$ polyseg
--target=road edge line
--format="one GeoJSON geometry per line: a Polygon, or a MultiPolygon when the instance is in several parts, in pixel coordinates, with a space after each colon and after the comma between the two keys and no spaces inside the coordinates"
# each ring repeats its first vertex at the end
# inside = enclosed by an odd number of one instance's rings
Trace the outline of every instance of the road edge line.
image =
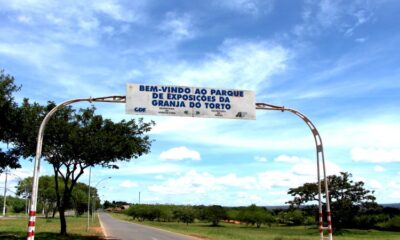
{"type": "Polygon", "coordinates": [[[105,229],[104,225],[103,225],[99,215],[97,212],[97,216],[99,220],[99,221],[103,234],[106,239],[108,238],[108,234],[106,230],[105,229]]]}

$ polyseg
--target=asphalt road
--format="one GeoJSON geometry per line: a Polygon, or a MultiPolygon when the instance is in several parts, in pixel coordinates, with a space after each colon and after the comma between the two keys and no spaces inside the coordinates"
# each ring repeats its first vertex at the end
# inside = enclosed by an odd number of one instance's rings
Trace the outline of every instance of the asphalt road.
{"type": "Polygon", "coordinates": [[[124,221],[116,219],[112,217],[106,213],[100,212],[99,216],[101,224],[107,239],[120,240],[198,240],[198,238],[191,237],[162,230],[137,224],[124,221]]]}

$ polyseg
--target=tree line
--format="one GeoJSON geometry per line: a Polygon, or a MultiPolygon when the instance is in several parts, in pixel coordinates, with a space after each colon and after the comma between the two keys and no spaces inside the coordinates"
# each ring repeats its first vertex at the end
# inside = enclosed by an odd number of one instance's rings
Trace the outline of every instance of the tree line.
{"type": "Polygon", "coordinates": [[[248,225],[256,226],[258,228],[263,224],[267,224],[269,225],[274,222],[273,213],[264,207],[259,207],[255,205],[252,205],[248,207],[234,208],[228,208],[217,205],[206,206],[202,205],[198,206],[172,205],[158,205],[136,204],[126,209],[123,213],[138,221],[155,221],[170,222],[175,221],[184,223],[188,225],[196,220],[208,222],[213,226],[218,226],[222,220],[237,220],[247,224],[248,225]]]}
{"type": "MultiPolygon", "coordinates": [[[[273,223],[291,226],[296,225],[302,225],[317,226],[319,221],[318,202],[318,187],[317,183],[306,183],[301,186],[289,189],[288,192],[294,199],[288,202],[289,206],[286,210],[281,208],[271,210],[253,204],[247,207],[224,207],[216,205],[208,206],[187,206],[165,205],[133,205],[124,213],[139,221],[174,221],[183,222],[187,224],[194,222],[196,219],[200,221],[207,221],[214,225],[218,225],[220,220],[231,221],[237,221],[243,224],[259,227],[264,224],[269,225],[273,223]]],[[[362,181],[353,181],[351,173],[342,172],[338,175],[328,176],[328,181],[330,188],[330,195],[333,226],[336,231],[345,228],[391,230],[400,231],[400,208],[384,207],[375,202],[374,192],[366,189],[362,181]]],[[[327,225],[325,217],[323,225],[327,225]]],[[[323,209],[325,209],[325,203],[323,203],[323,209]]]]}
{"type": "MultiPolygon", "coordinates": [[[[201,205],[196,206],[184,205],[143,204],[133,204],[127,209],[123,210],[123,213],[129,216],[134,220],[139,221],[180,222],[187,225],[196,222],[208,222],[212,226],[219,226],[221,222],[240,224],[259,228],[263,225],[270,227],[273,224],[287,226],[303,226],[318,227],[318,214],[316,206],[310,206],[299,208],[290,207],[285,209],[283,208],[270,209],[253,204],[246,207],[225,207],[218,205],[205,206],[201,205]]],[[[354,224],[347,226],[334,227],[337,232],[344,228],[371,229],[400,231],[400,209],[380,207],[378,212],[367,214],[361,214],[353,217],[354,224]]],[[[112,207],[107,210],[112,211],[112,207]]]]}

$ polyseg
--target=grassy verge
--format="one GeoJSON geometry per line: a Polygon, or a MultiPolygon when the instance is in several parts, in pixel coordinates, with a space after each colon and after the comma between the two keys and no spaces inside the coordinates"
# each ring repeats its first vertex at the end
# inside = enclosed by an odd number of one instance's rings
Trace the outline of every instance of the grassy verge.
{"type": "MultiPolygon", "coordinates": [[[[37,218],[36,227],[36,231],[35,238],[37,239],[52,240],[56,239],[67,240],[85,240],[89,239],[94,240],[102,239],[103,235],[97,217],[95,221],[91,225],[90,231],[86,231],[87,221],[87,217],[82,216],[80,217],[67,217],[67,230],[69,235],[65,237],[59,235],[60,223],[58,218],[52,219],[37,218]]],[[[20,218],[16,219],[0,219],[0,239],[26,239],[27,223],[27,218],[20,218]]]]}
{"type": "MultiPolygon", "coordinates": [[[[196,223],[187,225],[183,223],[178,223],[174,222],[170,223],[160,222],[148,222],[150,221],[140,222],[134,221],[134,222],[171,231],[193,236],[201,237],[205,239],[214,240],[312,240],[319,239],[318,229],[314,227],[296,226],[297,227],[279,226],[273,226],[271,227],[263,226],[259,229],[252,227],[246,227],[245,225],[221,224],[221,227],[212,227],[207,223],[196,223]]],[[[400,233],[396,232],[387,232],[372,230],[342,230],[342,231],[334,233],[334,240],[400,240],[400,233]]],[[[112,214],[113,216],[122,220],[133,221],[131,218],[123,214],[112,214]]]]}

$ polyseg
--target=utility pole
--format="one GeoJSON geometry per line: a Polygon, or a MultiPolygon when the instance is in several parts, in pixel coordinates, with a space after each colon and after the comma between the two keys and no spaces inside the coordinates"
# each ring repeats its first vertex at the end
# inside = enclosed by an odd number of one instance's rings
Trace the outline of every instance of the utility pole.
{"type": "Polygon", "coordinates": [[[88,202],[87,215],[88,213],[87,222],[87,231],[89,231],[90,219],[90,203],[91,199],[90,192],[91,192],[90,190],[91,174],[91,167],[89,167],[89,182],[88,187],[89,185],[88,190],[88,202]]]}
{"type": "Polygon", "coordinates": [[[4,188],[3,203],[3,217],[5,217],[6,209],[6,202],[7,186],[7,177],[8,173],[6,168],[5,173],[5,183],[4,188]]]}

